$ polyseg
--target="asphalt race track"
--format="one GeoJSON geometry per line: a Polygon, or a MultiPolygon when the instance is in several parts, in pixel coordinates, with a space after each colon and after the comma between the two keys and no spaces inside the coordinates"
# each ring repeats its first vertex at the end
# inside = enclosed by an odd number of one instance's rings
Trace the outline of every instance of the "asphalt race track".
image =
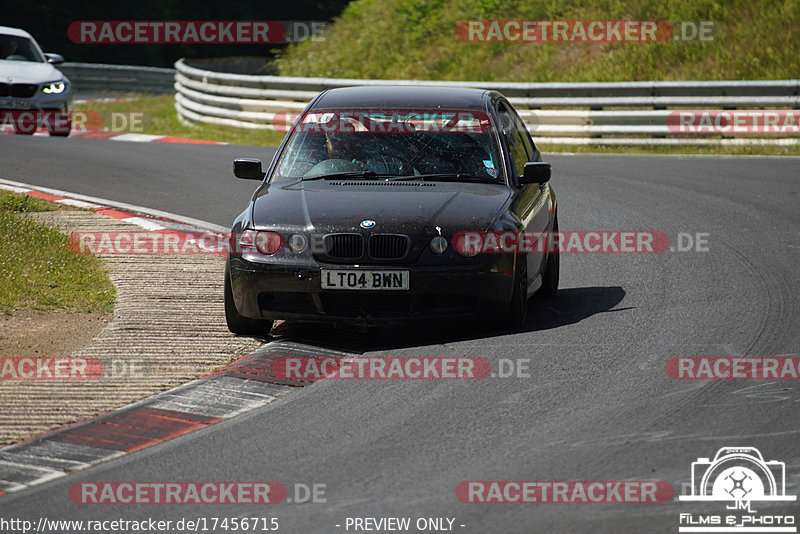
{"type": "Polygon", "coordinates": [[[0,136],[0,175],[8,179],[43,186],[79,194],[99,197],[171,212],[226,226],[244,209],[257,183],[235,179],[232,174],[232,162],[235,157],[254,157],[262,159],[266,168],[276,149],[268,147],[243,147],[220,145],[145,143],[73,138],[61,139],[45,137],[24,138],[8,134],[0,136]]]}
{"type": "MultiPolygon", "coordinates": [[[[2,517],[66,519],[278,517],[281,533],[345,533],[347,517],[455,518],[452,529],[464,533],[678,532],[679,513],[710,511],[713,503],[669,502],[657,504],[471,504],[459,502],[455,489],[461,481],[661,480],[673,485],[677,496],[690,479],[692,461],[713,456],[721,447],[757,447],[766,459],[785,462],[786,495],[800,495],[800,390],[797,380],[673,380],[665,371],[667,359],[690,356],[800,356],[800,158],[552,155],[553,185],[558,195],[561,230],[659,230],[676,240],[679,233],[708,233],[708,251],[667,252],[660,254],[571,254],[562,256],[561,293],[551,300],[531,300],[527,324],[518,332],[486,327],[385,330],[355,338],[300,324],[286,334],[375,356],[470,356],[490,359],[529,359],[529,376],[475,380],[326,380],[234,419],[16,494],[0,496],[2,517]],[[266,506],[228,505],[77,505],[67,495],[72,483],[97,481],[279,481],[293,493],[294,484],[325,484],[325,502],[266,506]]],[[[232,178],[231,161],[236,156],[271,158],[271,148],[183,145],[1,135],[0,178],[135,204],[228,225],[244,206],[256,184],[232,178]]],[[[799,502],[759,503],[759,513],[798,515],[799,502]]]]}

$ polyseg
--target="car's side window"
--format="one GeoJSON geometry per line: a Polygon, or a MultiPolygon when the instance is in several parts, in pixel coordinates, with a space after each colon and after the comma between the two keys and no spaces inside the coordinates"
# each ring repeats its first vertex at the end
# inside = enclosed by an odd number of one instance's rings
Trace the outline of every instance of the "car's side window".
{"type": "Polygon", "coordinates": [[[528,136],[520,134],[519,128],[525,126],[518,124],[522,121],[503,103],[498,106],[498,113],[501,129],[506,140],[511,159],[512,159],[515,172],[518,177],[523,174],[524,165],[533,157],[533,147],[528,136]]]}
{"type": "Polygon", "coordinates": [[[514,118],[514,122],[519,136],[528,156],[528,161],[537,161],[537,152],[525,125],[521,118],[519,117],[518,113],[511,109],[511,113],[514,118]]]}

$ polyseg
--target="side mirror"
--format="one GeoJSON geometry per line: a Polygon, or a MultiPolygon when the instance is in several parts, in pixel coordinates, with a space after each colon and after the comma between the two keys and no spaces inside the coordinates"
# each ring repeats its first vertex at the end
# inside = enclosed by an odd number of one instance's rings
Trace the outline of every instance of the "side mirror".
{"type": "Polygon", "coordinates": [[[53,53],[44,53],[45,57],[50,64],[57,65],[63,64],[65,60],[62,55],[53,53]]]}
{"type": "Polygon", "coordinates": [[[523,175],[519,181],[523,184],[531,184],[536,183],[540,184],[549,182],[551,175],[551,165],[546,162],[529,162],[524,165],[523,175]]]}
{"type": "Polygon", "coordinates": [[[233,173],[237,178],[255,180],[264,180],[265,174],[262,170],[262,163],[259,159],[245,158],[236,158],[233,163],[233,173]]]}

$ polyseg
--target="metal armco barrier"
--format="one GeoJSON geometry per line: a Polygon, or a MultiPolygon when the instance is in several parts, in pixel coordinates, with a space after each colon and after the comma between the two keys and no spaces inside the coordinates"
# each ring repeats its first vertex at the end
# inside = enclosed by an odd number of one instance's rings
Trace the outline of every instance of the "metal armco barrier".
{"type": "Polygon", "coordinates": [[[250,129],[285,129],[310,100],[324,89],[360,85],[408,85],[493,88],[505,94],[519,111],[528,128],[538,141],[571,144],[774,144],[785,145],[800,144],[800,136],[793,132],[757,136],[750,133],[725,133],[723,137],[676,132],[668,126],[668,116],[678,109],[710,109],[739,110],[756,108],[775,110],[800,109],[800,80],[636,82],[586,83],[535,83],[463,82],[313,78],[233,74],[192,67],[182,59],[175,63],[175,69],[67,63],[62,68],[80,90],[103,89],[155,92],[161,93],[175,91],[175,106],[181,120],[192,123],[206,123],[250,129]]]}
{"type": "Polygon", "coordinates": [[[176,110],[184,120],[253,129],[287,128],[287,115],[300,112],[308,101],[323,89],[359,85],[429,85],[496,89],[506,95],[519,111],[529,130],[539,141],[571,144],[798,144],[798,134],[773,134],[756,138],[751,134],[722,139],[712,136],[675,133],[668,125],[668,117],[676,109],[800,109],[800,80],[701,82],[534,83],[451,82],[342,79],[244,75],[214,72],[193,67],[180,60],[175,65],[176,110]]]}
{"type": "Polygon", "coordinates": [[[136,66],[78,63],[65,63],[57,67],[71,80],[76,90],[81,93],[98,92],[139,92],[165,94],[172,93],[176,71],[174,69],[136,66]]]}

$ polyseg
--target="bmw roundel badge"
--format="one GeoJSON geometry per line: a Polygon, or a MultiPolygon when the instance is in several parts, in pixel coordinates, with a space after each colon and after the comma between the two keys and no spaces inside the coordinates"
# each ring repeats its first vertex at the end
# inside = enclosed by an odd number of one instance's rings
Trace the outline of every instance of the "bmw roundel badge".
{"type": "Polygon", "coordinates": [[[362,220],[360,224],[361,227],[366,229],[373,228],[376,224],[377,223],[373,220],[362,220]]]}

